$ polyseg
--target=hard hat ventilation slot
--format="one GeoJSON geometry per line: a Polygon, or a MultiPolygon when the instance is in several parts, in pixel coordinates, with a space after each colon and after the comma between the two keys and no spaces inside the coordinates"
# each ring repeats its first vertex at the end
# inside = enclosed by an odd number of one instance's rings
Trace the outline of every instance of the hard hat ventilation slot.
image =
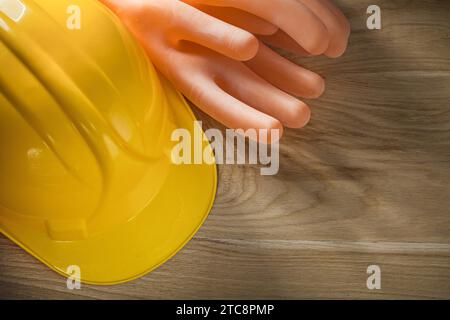
{"type": "Polygon", "coordinates": [[[86,239],[88,236],[87,225],[85,219],[72,219],[68,220],[47,220],[45,224],[50,238],[56,241],[72,241],[86,239]]]}

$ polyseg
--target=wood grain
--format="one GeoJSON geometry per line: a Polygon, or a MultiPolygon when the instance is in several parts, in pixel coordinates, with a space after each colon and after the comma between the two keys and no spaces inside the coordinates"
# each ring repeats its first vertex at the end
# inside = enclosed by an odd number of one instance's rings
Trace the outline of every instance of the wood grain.
{"type": "MultiPolygon", "coordinates": [[[[67,291],[64,280],[4,238],[0,238],[0,298],[116,299],[121,298],[288,298],[450,298],[450,1],[377,0],[383,15],[383,30],[371,31],[365,28],[366,10],[372,1],[337,0],[351,21],[353,33],[348,53],[336,60],[322,58],[302,59],[286,53],[289,58],[322,74],[327,79],[327,91],[321,99],[308,102],[313,106],[313,121],[304,130],[288,130],[281,146],[280,173],[274,177],[260,176],[257,166],[221,166],[218,197],[210,217],[195,238],[175,257],[153,273],[127,284],[110,287],[83,286],[81,291],[67,291]],[[382,290],[372,292],[366,288],[366,268],[373,263],[382,268],[382,290]]],[[[208,126],[219,126],[212,120],[198,112],[208,126]]]]}

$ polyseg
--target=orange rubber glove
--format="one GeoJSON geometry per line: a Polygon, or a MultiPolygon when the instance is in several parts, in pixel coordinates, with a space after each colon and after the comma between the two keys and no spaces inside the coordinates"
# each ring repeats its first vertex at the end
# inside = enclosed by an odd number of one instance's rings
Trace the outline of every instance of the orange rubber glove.
{"type": "MultiPolygon", "coordinates": [[[[308,106],[288,93],[308,98],[318,97],[324,91],[324,81],[320,76],[283,58],[261,43],[250,31],[266,37],[265,41],[286,46],[312,54],[326,54],[337,57],[345,48],[348,35],[340,18],[330,10],[328,18],[323,20],[299,0],[188,0],[196,6],[203,5],[198,9],[179,0],[101,0],[117,14],[142,44],[156,67],[189,99],[208,114],[228,127],[243,129],[279,129],[281,134],[284,125],[295,128],[303,127],[310,120],[310,111],[308,106]],[[213,10],[220,16],[225,14],[230,22],[245,18],[242,26],[238,27],[205,13],[201,9],[213,10]],[[339,27],[341,31],[328,32],[329,20],[339,27]],[[339,40],[331,41],[333,33],[339,34],[339,40]],[[230,6],[224,8],[212,6],[230,6]]],[[[312,0],[310,2],[320,2],[329,0],[312,0]]]]}
{"type": "Polygon", "coordinates": [[[315,55],[324,54],[329,57],[335,58],[341,56],[345,51],[350,33],[350,26],[348,21],[339,9],[329,0],[181,0],[211,15],[260,36],[266,43],[305,55],[315,55]]]}

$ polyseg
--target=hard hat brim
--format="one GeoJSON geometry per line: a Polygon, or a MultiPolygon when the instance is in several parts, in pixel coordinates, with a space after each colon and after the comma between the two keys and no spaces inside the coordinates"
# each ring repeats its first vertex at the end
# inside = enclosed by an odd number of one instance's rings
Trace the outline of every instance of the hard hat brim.
{"type": "MultiPolygon", "coordinates": [[[[116,228],[80,241],[55,241],[50,238],[43,228],[36,229],[31,226],[15,221],[2,221],[1,226],[2,233],[45,264],[65,277],[72,276],[67,273],[70,266],[79,266],[81,282],[98,285],[111,285],[126,282],[140,277],[162,265],[179,251],[194,235],[205,221],[212,207],[217,189],[217,172],[216,165],[201,164],[197,165],[178,165],[170,164],[170,174],[158,194],[139,215],[116,228]]],[[[174,111],[177,126],[193,132],[195,117],[184,99],[166,80],[162,79],[169,104],[174,111]]]]}

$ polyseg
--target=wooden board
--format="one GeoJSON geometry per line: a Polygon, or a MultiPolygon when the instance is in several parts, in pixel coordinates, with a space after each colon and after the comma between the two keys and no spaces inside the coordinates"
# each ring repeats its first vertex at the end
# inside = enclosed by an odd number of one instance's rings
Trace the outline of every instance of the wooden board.
{"type": "MultiPolygon", "coordinates": [[[[172,298],[450,298],[450,1],[423,1],[381,0],[376,3],[382,8],[383,30],[371,31],[366,28],[366,8],[373,2],[367,1],[337,0],[351,21],[353,32],[349,49],[344,57],[334,60],[324,58],[302,59],[286,53],[289,58],[322,74],[327,80],[327,93],[317,101],[308,101],[313,107],[313,120],[304,130],[288,130],[281,147],[280,172],[275,176],[260,176],[256,166],[221,166],[218,197],[209,219],[194,239],[175,257],[153,273],[127,284],[110,287],[83,286],[81,290],[73,291],[66,290],[65,279],[57,275],[6,239],[0,237],[0,298],[172,298]],[[366,268],[373,264],[380,265],[382,273],[382,289],[371,291],[366,288],[366,268]]],[[[209,126],[218,126],[215,122],[198,112],[209,126]]]]}

